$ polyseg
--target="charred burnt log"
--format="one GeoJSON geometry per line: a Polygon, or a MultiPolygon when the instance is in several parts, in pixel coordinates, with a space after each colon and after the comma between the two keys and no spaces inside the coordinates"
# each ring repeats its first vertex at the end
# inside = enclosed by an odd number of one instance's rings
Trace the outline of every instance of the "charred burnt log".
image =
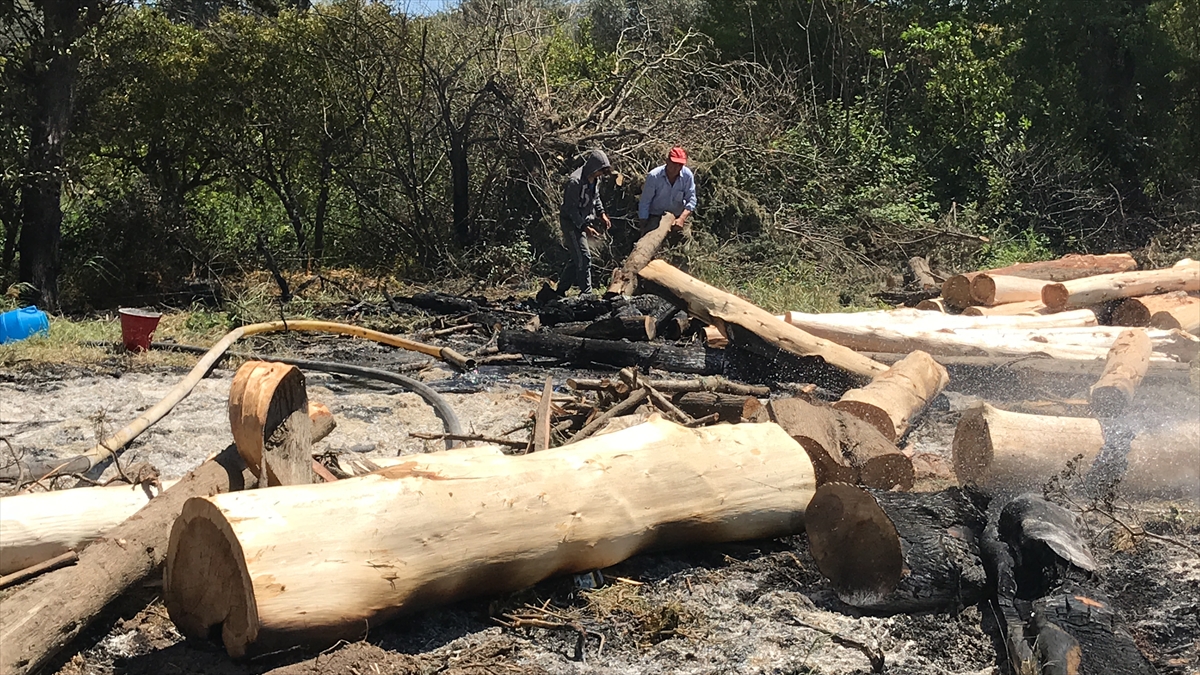
{"type": "Polygon", "coordinates": [[[667,345],[594,339],[543,332],[537,333],[504,329],[499,335],[497,345],[501,352],[553,357],[578,364],[595,364],[619,367],[635,366],[643,369],[655,368],[670,372],[711,375],[723,373],[724,359],[720,351],[701,347],[684,348],[667,345]]]}
{"type": "Polygon", "coordinates": [[[986,562],[996,589],[995,606],[999,632],[1006,648],[998,651],[1008,656],[1006,666],[1010,672],[1049,675],[1151,675],[1157,671],[1138,649],[1131,635],[1125,630],[1106,596],[1097,587],[1096,573],[1098,567],[1081,534],[1082,520],[1078,515],[1038,496],[1026,494],[1010,500],[985,532],[983,546],[986,562]]]}
{"type": "Polygon", "coordinates": [[[842,602],[870,611],[886,614],[956,608],[973,604],[985,598],[988,581],[978,541],[985,525],[986,499],[978,492],[956,488],[934,493],[911,493],[870,490],[843,483],[828,483],[818,488],[806,512],[806,526],[810,547],[820,572],[831,582],[842,602]]]}
{"type": "Polygon", "coordinates": [[[654,318],[639,314],[631,316],[613,316],[592,322],[574,322],[555,325],[553,331],[564,335],[609,340],[651,341],[656,337],[654,318]]]}

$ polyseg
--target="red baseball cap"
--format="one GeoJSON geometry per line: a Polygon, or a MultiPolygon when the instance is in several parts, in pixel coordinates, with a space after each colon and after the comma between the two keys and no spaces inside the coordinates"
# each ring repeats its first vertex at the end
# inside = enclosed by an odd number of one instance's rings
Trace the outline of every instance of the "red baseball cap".
{"type": "Polygon", "coordinates": [[[687,154],[683,147],[675,146],[669,151],[668,161],[680,164],[687,164],[687,154]]]}

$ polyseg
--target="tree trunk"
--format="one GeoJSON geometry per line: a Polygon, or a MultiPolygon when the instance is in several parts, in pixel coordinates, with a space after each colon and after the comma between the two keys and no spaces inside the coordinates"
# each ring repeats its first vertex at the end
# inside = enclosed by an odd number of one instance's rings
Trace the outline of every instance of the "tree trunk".
{"type": "Polygon", "coordinates": [[[231,445],[212,459],[204,463],[120,525],[110,530],[108,536],[85,549],[75,566],[51,572],[18,589],[0,605],[0,672],[10,675],[23,675],[37,670],[86,627],[113,600],[154,571],[166,556],[170,524],[180,513],[186,499],[200,495],[212,495],[253,485],[255,480],[238,454],[235,446],[231,445]]]}
{"type": "Polygon", "coordinates": [[[618,367],[634,366],[659,369],[673,372],[709,375],[720,374],[723,370],[723,360],[719,351],[708,350],[704,348],[683,348],[666,345],[593,339],[561,335],[550,332],[535,333],[526,331],[506,330],[500,332],[497,344],[501,352],[554,357],[581,364],[600,364],[618,367]]]}
{"type": "Polygon", "coordinates": [[[614,270],[608,292],[613,294],[624,295],[632,295],[636,289],[638,272],[656,256],[670,232],[675,220],[673,214],[665,213],[662,217],[657,227],[639,238],[630,254],[621,267],[614,270]]]}
{"type": "Polygon", "coordinates": [[[906,433],[912,423],[924,410],[928,403],[950,382],[947,370],[925,352],[915,351],[878,376],[864,387],[846,392],[832,407],[850,413],[874,426],[890,441],[895,443],[906,433]]]}
{"type": "Polygon", "coordinates": [[[863,328],[893,328],[897,330],[927,330],[984,328],[997,329],[1071,327],[1088,327],[1098,325],[1096,314],[1090,310],[1077,310],[1048,315],[1023,315],[1007,316],[973,315],[956,315],[904,308],[904,309],[851,313],[829,313],[813,314],[789,311],[783,315],[782,320],[805,329],[809,327],[815,330],[828,326],[839,326],[863,328]]]}
{"type": "Polygon", "coordinates": [[[1151,295],[1124,300],[1113,310],[1112,321],[1115,325],[1137,327],[1152,327],[1164,329],[1177,328],[1193,334],[1200,334],[1200,299],[1181,291],[1156,295],[1151,295]]]}
{"type": "Polygon", "coordinates": [[[1042,301],[1049,307],[1056,310],[1088,306],[1119,299],[1177,291],[1200,292],[1200,262],[1188,259],[1179,262],[1174,267],[1155,270],[1108,274],[1046,285],[1042,292],[1042,301]]]}
{"type": "Polygon", "coordinates": [[[1122,413],[1131,401],[1138,386],[1147,372],[1152,348],[1149,337],[1144,329],[1125,330],[1115,342],[1108,355],[1104,372],[1089,392],[1090,405],[1095,415],[1108,417],[1113,417],[1122,413]]]}
{"type": "Polygon", "coordinates": [[[831,365],[859,377],[868,379],[885,370],[885,366],[834,343],[808,334],[779,320],[774,316],[746,301],[693,278],[661,260],[656,260],[649,263],[639,274],[642,279],[651,281],[685,303],[690,313],[711,324],[720,322],[739,326],[778,348],[800,357],[819,356],[831,365]]]}
{"type": "Polygon", "coordinates": [[[736,424],[754,419],[762,407],[762,403],[754,396],[715,393],[705,391],[684,393],[675,397],[674,402],[678,407],[691,416],[698,419],[715,413],[719,415],[719,421],[736,424]]]}
{"type": "Polygon", "coordinates": [[[555,325],[553,331],[566,335],[598,339],[615,340],[627,339],[631,341],[644,342],[653,340],[656,336],[656,325],[653,317],[640,315],[636,316],[615,316],[588,323],[576,322],[555,325]]]}
{"type": "Polygon", "coordinates": [[[966,316],[1012,316],[1016,315],[1029,316],[1042,315],[1051,313],[1047,307],[1041,302],[1040,297],[1035,300],[1022,301],[992,306],[978,306],[974,305],[963,309],[961,315],[966,316]]]}
{"type": "Polygon", "coordinates": [[[321,146],[319,181],[319,188],[315,207],[313,223],[313,244],[311,249],[310,266],[310,272],[320,269],[323,259],[325,244],[325,228],[328,212],[328,206],[330,191],[330,180],[332,172],[332,166],[329,156],[329,151],[324,142],[321,146]]]}
{"type": "Polygon", "coordinates": [[[1006,660],[1012,672],[1051,675],[1152,675],[1156,671],[1138,649],[1132,637],[1122,627],[1107,598],[1095,588],[1098,567],[1082,536],[1082,520],[1074,513],[1035,495],[1022,495],[1003,505],[996,523],[985,530],[983,548],[996,583],[996,617],[1004,639],[1006,660]]]}
{"type": "MultiPolygon", "coordinates": [[[[1059,359],[1102,360],[1120,333],[1120,329],[1101,326],[1038,326],[1036,322],[1053,323],[1055,315],[1041,317],[972,317],[977,321],[1006,318],[1021,318],[1030,322],[992,328],[964,328],[949,326],[912,326],[901,324],[892,326],[848,325],[796,319],[797,313],[789,313],[789,322],[794,321],[807,332],[861,352],[904,353],[920,350],[935,356],[1026,356],[1040,354],[1059,359]]],[[[1149,332],[1154,348],[1153,360],[1190,360],[1200,349],[1200,343],[1180,331],[1156,331],[1149,332]]]]}
{"type": "Polygon", "coordinates": [[[957,609],[973,604],[984,597],[988,581],[977,541],[986,524],[982,497],[954,488],[939,493],[903,493],[869,490],[841,483],[820,485],[806,511],[806,529],[812,554],[822,575],[829,579],[840,599],[851,605],[876,612],[893,613],[957,609]]]}
{"type": "Polygon", "coordinates": [[[982,273],[975,276],[971,282],[971,296],[974,304],[986,306],[992,306],[1025,301],[1040,301],[1042,288],[1047,282],[1039,280],[1005,275],[982,273]]]}
{"type": "Polygon", "coordinates": [[[981,273],[1014,276],[1047,281],[1065,281],[1100,274],[1129,271],[1137,268],[1137,264],[1130,254],[1109,254],[1100,256],[1088,255],[1069,255],[1057,260],[1028,263],[1019,263],[1006,267],[952,276],[943,283],[942,297],[950,306],[962,308],[972,305],[971,284],[972,280],[981,273]]]}
{"type": "Polygon", "coordinates": [[[1000,410],[985,403],[964,413],[953,439],[953,463],[956,476],[961,484],[975,483],[985,487],[1009,490],[1040,490],[1052,478],[1071,468],[1073,473],[1091,473],[1110,463],[1118,471],[1121,492],[1165,499],[1180,498],[1200,499],[1200,420],[1186,413],[1157,427],[1139,429],[1130,442],[1119,434],[1106,436],[1106,428],[1096,419],[1025,414],[1000,410]],[[1099,457],[1106,443],[1122,446],[1115,457],[1099,457]],[[1121,463],[1122,459],[1127,466],[1121,475],[1121,463]]]}
{"type": "Polygon", "coordinates": [[[303,645],[308,649],[358,637],[393,616],[481,594],[503,593],[523,588],[552,575],[607,567],[649,548],[783,536],[801,530],[804,508],[814,491],[812,466],[800,448],[775,424],[727,425],[691,430],[656,418],[645,424],[543,452],[498,459],[472,467],[400,470],[399,466],[357,478],[319,485],[284,487],[246,493],[239,498],[190,499],[172,530],[164,587],[166,607],[182,634],[192,639],[207,639],[218,631],[230,656],[240,657],[303,645]]]}
{"type": "MultiPolygon", "coordinates": [[[[659,391],[670,393],[689,392],[713,392],[758,397],[768,397],[771,392],[770,387],[743,384],[726,380],[718,377],[704,377],[693,380],[640,380],[659,391]]],[[[567,385],[574,390],[599,390],[617,386],[617,381],[606,379],[568,378],[567,385]]]]}
{"type": "MultiPolygon", "coordinates": [[[[474,243],[471,230],[470,207],[470,186],[468,148],[465,137],[466,131],[452,127],[448,129],[450,143],[449,154],[449,162],[451,174],[453,224],[456,243],[465,249],[474,243]]],[[[447,124],[451,123],[447,116],[447,124]]]]}
{"type": "Polygon", "coordinates": [[[842,482],[882,489],[911,489],[915,476],[910,459],[898,451],[895,445],[882,436],[873,426],[850,414],[830,407],[814,405],[800,398],[775,399],[768,404],[771,418],[800,443],[812,460],[818,483],[842,482]]]}

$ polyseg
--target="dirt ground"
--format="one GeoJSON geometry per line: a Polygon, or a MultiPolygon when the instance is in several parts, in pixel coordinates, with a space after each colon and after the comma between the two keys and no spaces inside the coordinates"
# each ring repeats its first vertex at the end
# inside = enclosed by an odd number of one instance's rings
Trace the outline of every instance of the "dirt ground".
{"type": "MultiPolygon", "coordinates": [[[[444,673],[462,675],[513,673],[738,673],[835,675],[873,672],[866,652],[882,652],[888,674],[968,674],[999,673],[985,605],[926,615],[867,616],[839,602],[816,568],[803,536],[640,555],[602,572],[604,585],[589,589],[580,577],[551,579],[520,593],[469,601],[395,620],[350,643],[318,653],[297,650],[236,664],[216,645],[185,642],[172,626],[160,599],[161,579],[151,579],[121,599],[47,671],[65,675],[122,674],[299,675],[444,673]],[[505,627],[503,615],[532,610],[561,626],[550,628],[505,627]]],[[[1123,502],[1116,515],[1126,524],[1163,537],[1135,536],[1105,517],[1090,516],[1092,544],[1103,569],[1103,584],[1138,643],[1160,671],[1168,675],[1200,674],[1200,506],[1192,502],[1123,502]]],[[[0,371],[0,432],[18,454],[68,456],[155,403],[184,373],[179,369],[141,369],[134,357],[116,356],[98,367],[0,371]]],[[[441,431],[441,422],[416,394],[314,372],[308,375],[309,396],[330,406],[339,426],[318,448],[377,458],[433,450],[441,443],[410,438],[409,431],[441,431]]],[[[164,478],[177,477],[231,442],[225,402],[233,370],[224,366],[214,371],[174,412],[131,445],[121,463],[150,462],[164,478]]],[[[469,431],[498,436],[524,424],[535,404],[521,393],[539,388],[548,372],[560,386],[579,370],[491,366],[466,377],[435,367],[419,375],[446,395],[469,431]]],[[[927,472],[944,468],[957,418],[972,398],[952,392],[923,421],[908,442],[927,472]]],[[[346,348],[340,339],[299,346],[299,354],[389,367],[412,359],[374,346],[346,348]]],[[[1196,401],[1185,393],[1184,406],[1196,401]]]]}

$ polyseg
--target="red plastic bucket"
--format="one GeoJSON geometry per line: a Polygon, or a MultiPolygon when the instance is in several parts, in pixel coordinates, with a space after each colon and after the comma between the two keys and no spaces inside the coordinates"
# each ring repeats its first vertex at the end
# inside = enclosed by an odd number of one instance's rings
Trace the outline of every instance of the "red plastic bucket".
{"type": "Polygon", "coordinates": [[[123,343],[126,349],[133,352],[137,352],[149,350],[151,341],[151,337],[161,318],[161,313],[138,309],[120,308],[119,312],[121,323],[123,343]]]}

